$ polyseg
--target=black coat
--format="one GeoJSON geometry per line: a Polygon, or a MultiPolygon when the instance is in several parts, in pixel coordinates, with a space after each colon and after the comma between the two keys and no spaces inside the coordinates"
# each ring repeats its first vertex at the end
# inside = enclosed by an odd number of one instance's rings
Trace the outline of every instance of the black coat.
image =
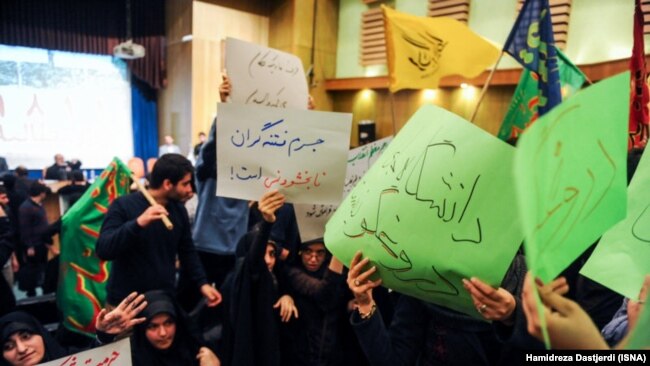
{"type": "Polygon", "coordinates": [[[245,366],[281,366],[280,335],[280,320],[277,312],[273,307],[278,298],[278,287],[275,275],[269,271],[264,260],[265,252],[272,224],[263,221],[258,224],[241,239],[238,245],[237,252],[238,257],[234,272],[226,281],[224,285],[224,302],[229,314],[228,320],[224,325],[224,340],[221,355],[222,365],[245,366]]]}
{"type": "Polygon", "coordinates": [[[294,325],[291,337],[288,341],[293,347],[292,358],[292,364],[306,366],[342,365],[345,356],[341,353],[341,346],[338,326],[341,318],[345,315],[345,307],[344,288],[345,279],[343,275],[330,271],[327,267],[328,263],[324,262],[318,272],[309,272],[300,264],[287,268],[287,278],[289,282],[290,292],[293,297],[299,312],[299,317],[294,325]]]}

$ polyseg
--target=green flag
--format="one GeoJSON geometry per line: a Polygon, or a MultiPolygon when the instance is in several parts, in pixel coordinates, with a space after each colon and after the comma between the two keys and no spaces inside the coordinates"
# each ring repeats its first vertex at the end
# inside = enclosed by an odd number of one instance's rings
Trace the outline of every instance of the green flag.
{"type": "MultiPolygon", "coordinates": [[[[539,99],[538,78],[537,74],[526,69],[524,69],[508,110],[497,136],[504,141],[512,137],[517,137],[527,127],[537,120],[539,99]]],[[[586,78],[579,68],[574,65],[559,49],[557,50],[560,81],[562,88],[562,98],[565,100],[579,90],[586,78]]]]}
{"type": "Polygon", "coordinates": [[[627,112],[629,96],[629,72],[602,81],[584,90],[554,108],[524,133],[518,141],[515,157],[515,178],[519,207],[524,229],[526,256],[530,270],[546,282],[552,280],[596,240],[605,231],[624,217],[626,212],[626,184],[627,112]]]}
{"type": "Polygon", "coordinates": [[[61,231],[60,276],[57,298],[59,308],[63,313],[63,323],[70,330],[93,337],[95,333],[95,319],[101,308],[106,296],[106,286],[110,270],[109,262],[99,259],[95,253],[95,246],[103,220],[110,204],[118,197],[128,193],[130,180],[130,170],[116,157],[85,193],[62,218],[61,231]]]}

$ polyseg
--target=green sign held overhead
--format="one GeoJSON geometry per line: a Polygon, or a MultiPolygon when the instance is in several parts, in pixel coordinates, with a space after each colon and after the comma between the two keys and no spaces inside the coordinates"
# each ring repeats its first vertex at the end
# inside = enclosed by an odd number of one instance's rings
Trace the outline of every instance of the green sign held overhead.
{"type": "Polygon", "coordinates": [[[517,195],[524,227],[526,255],[530,271],[546,282],[552,280],[594,242],[606,230],[626,215],[626,164],[629,87],[629,72],[600,82],[578,93],[542,117],[521,136],[517,148],[515,163],[517,195]]]}
{"type": "Polygon", "coordinates": [[[648,192],[650,185],[650,154],[644,153],[640,161],[633,179],[628,190],[628,209],[626,219],[620,222],[604,234],[592,255],[581,271],[582,274],[627,297],[633,299],[637,298],[646,274],[650,274],[650,196],[648,192]]]}
{"type": "Polygon", "coordinates": [[[417,111],[381,156],[347,197],[327,224],[325,235],[326,246],[344,263],[349,264],[355,252],[361,250],[377,268],[384,285],[397,291],[478,317],[470,296],[462,287],[462,279],[475,276],[498,288],[522,240],[522,234],[516,210],[512,172],[514,148],[508,145],[454,114],[436,106],[424,106],[417,111]]]}

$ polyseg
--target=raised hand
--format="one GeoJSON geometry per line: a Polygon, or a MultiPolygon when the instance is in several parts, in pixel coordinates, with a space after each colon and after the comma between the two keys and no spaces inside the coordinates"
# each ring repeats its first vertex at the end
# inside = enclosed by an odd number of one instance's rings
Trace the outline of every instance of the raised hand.
{"type": "Polygon", "coordinates": [[[262,216],[265,221],[273,224],[276,220],[275,212],[285,203],[285,196],[276,189],[269,191],[265,192],[258,203],[258,208],[262,216]]]}
{"type": "Polygon", "coordinates": [[[96,319],[95,325],[96,329],[105,333],[116,335],[121,333],[140,323],[144,322],[147,318],[135,318],[135,316],[143,310],[147,305],[144,295],[132,292],[114,309],[109,312],[105,308],[101,310],[96,319]]]}
{"type": "Polygon", "coordinates": [[[353,258],[350,264],[347,280],[348,285],[353,294],[360,313],[366,314],[370,312],[374,304],[372,293],[373,289],[381,285],[382,280],[380,279],[373,281],[368,278],[377,271],[375,265],[365,271],[362,269],[370,263],[368,258],[362,258],[362,254],[359,250],[353,258]]]}
{"type": "Polygon", "coordinates": [[[232,88],[229,78],[224,70],[222,77],[222,82],[219,87],[220,98],[223,103],[227,102],[232,88]]]}

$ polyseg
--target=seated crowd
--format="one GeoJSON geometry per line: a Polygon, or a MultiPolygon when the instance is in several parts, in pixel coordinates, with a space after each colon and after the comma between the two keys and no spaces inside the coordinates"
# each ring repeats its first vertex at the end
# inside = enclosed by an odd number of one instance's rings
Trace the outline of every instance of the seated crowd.
{"type": "MultiPolygon", "coordinates": [[[[470,315],[388,290],[374,274],[378,270],[358,251],[350,263],[342,263],[327,251],[322,238],[300,242],[294,210],[278,190],[268,190],[256,203],[215,196],[215,123],[198,152],[196,167],[178,153],[160,155],[151,172],[147,189],[117,198],[108,209],[94,251],[99,258],[113,262],[107,286],[107,300],[95,320],[96,338],[81,343],[61,327],[51,335],[37,319],[39,315],[17,310],[10,279],[0,279],[0,333],[3,350],[0,365],[34,365],[130,336],[133,365],[507,365],[524,364],[523,351],[544,348],[541,323],[537,309],[534,286],[539,294],[553,348],[598,349],[621,346],[640,316],[650,282],[647,277],[638,299],[626,299],[577,273],[592,252],[585,252],[554,281],[545,284],[528,276],[523,249],[515,256],[500,287],[494,288],[475,276],[462,281],[477,311],[470,315]],[[196,219],[192,222],[184,204],[194,195],[195,186],[199,193],[196,219]],[[174,226],[168,229],[160,219],[168,217],[174,226]]],[[[32,297],[38,287],[44,288],[48,253],[57,254],[50,238],[53,233],[41,205],[48,192],[43,183],[27,180],[21,167],[13,173],[4,173],[0,187],[0,263],[7,263],[10,274],[18,270],[18,287],[32,297]]],[[[84,180],[58,156],[55,165],[47,169],[49,176],[84,180]]],[[[227,77],[220,90],[224,100],[231,87],[227,77]]],[[[69,189],[78,199],[83,189],[69,189]]]]}

